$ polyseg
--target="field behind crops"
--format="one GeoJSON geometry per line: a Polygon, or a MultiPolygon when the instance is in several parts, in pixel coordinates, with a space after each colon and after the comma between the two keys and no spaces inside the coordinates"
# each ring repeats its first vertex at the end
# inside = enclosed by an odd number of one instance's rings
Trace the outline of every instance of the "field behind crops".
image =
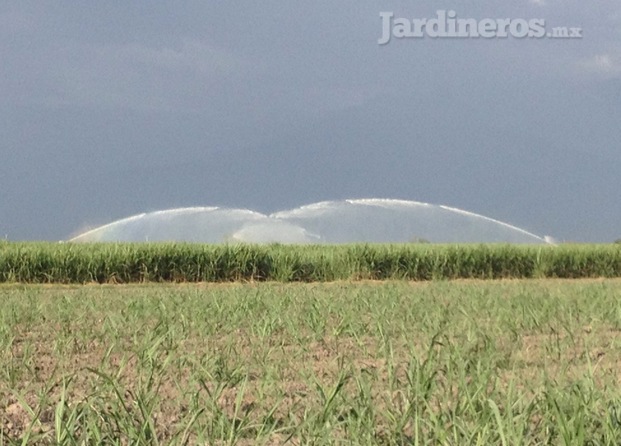
{"type": "Polygon", "coordinates": [[[282,282],[322,282],[340,280],[372,280],[403,279],[420,281],[436,279],[564,278],[576,278],[621,277],[621,245],[565,245],[559,246],[398,244],[394,245],[311,245],[307,246],[265,245],[142,244],[138,243],[100,244],[16,243],[0,242],[0,282],[39,283],[94,283],[277,281],[282,282]]]}
{"type": "Polygon", "coordinates": [[[511,280],[507,281],[375,282],[366,281],[300,284],[277,283],[93,286],[1,285],[0,292],[0,444],[284,444],[481,444],[621,444],[621,280],[511,280]]]}

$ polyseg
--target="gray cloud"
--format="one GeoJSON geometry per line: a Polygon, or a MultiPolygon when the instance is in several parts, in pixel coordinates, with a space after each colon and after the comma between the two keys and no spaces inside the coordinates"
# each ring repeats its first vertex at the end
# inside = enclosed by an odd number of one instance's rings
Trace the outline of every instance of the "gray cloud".
{"type": "Polygon", "coordinates": [[[392,10],[403,16],[431,17],[438,7],[437,2],[318,2],[298,4],[270,1],[243,5],[189,1],[185,5],[108,2],[82,6],[73,2],[10,2],[0,10],[0,123],[2,137],[0,172],[0,235],[15,239],[62,239],[82,227],[160,208],[195,205],[245,206],[267,212],[321,200],[370,196],[393,197],[446,204],[502,219],[535,232],[573,240],[610,240],[619,237],[618,183],[621,100],[621,10],[616,0],[521,2],[466,1],[443,5],[466,17],[544,17],[551,26],[583,26],[585,38],[575,41],[493,39],[396,41],[382,48],[376,44],[381,32],[380,10],[392,10]]]}

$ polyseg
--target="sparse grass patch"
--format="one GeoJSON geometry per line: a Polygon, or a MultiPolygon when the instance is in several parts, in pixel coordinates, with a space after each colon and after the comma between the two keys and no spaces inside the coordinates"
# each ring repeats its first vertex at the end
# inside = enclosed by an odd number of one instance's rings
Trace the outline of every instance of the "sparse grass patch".
{"type": "Polygon", "coordinates": [[[618,371],[621,365],[621,283],[617,280],[566,281],[535,280],[527,281],[389,282],[377,283],[281,284],[277,283],[98,286],[39,286],[3,285],[0,290],[0,444],[284,444],[455,444],[617,444],[621,443],[621,385],[618,371]]]}

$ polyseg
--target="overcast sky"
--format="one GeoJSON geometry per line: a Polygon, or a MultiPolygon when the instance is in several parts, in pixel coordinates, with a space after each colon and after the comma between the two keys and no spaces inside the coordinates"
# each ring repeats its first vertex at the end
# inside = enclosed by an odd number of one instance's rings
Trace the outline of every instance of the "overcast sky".
{"type": "Polygon", "coordinates": [[[508,222],[540,235],[551,235],[561,240],[606,242],[621,238],[621,3],[617,0],[416,1],[318,0],[311,2],[131,1],[81,2],[18,1],[0,5],[0,237],[12,240],[61,240],[81,230],[141,212],[193,205],[241,206],[268,213],[322,200],[371,197],[407,199],[454,206],[508,222]],[[583,39],[402,39],[378,46],[382,31],[381,11],[392,11],[397,17],[434,18],[438,9],[451,9],[464,18],[546,19],[546,26],[583,27],[583,39]]]}

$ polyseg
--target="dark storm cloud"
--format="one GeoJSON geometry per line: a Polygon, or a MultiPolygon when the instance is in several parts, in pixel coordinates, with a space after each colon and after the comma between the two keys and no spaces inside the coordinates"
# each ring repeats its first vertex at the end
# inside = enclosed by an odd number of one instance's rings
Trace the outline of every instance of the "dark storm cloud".
{"type": "Polygon", "coordinates": [[[583,26],[584,39],[559,41],[519,39],[401,40],[382,47],[376,44],[381,34],[380,10],[406,17],[434,17],[438,2],[317,2],[301,4],[271,1],[241,5],[221,2],[108,2],[96,4],[8,2],[0,10],[0,133],[2,137],[0,172],[0,235],[13,239],[62,239],[78,229],[144,211],[188,205],[244,206],[268,212],[318,200],[368,196],[393,197],[448,204],[511,222],[534,232],[564,239],[608,241],[621,236],[618,188],[621,94],[621,11],[616,1],[522,1],[500,6],[492,1],[464,1],[441,5],[467,17],[545,18],[551,26],[583,26]]]}

